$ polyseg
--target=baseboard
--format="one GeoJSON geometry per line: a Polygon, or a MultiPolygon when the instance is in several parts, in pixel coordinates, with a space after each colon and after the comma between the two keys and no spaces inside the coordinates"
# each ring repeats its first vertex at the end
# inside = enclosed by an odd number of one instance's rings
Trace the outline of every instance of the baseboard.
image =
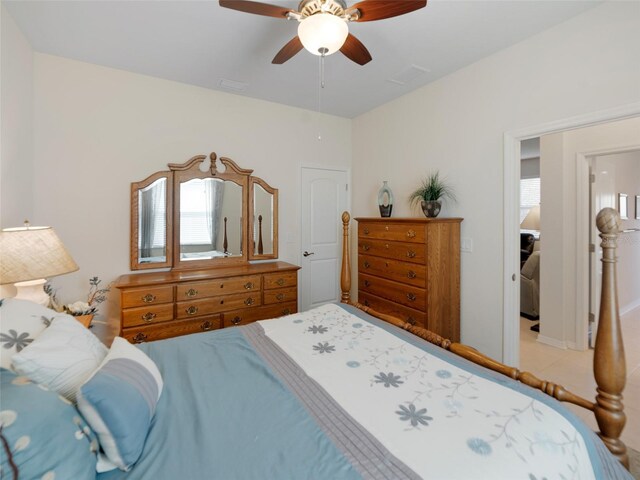
{"type": "Polygon", "coordinates": [[[537,338],[538,342],[558,348],[563,349],[567,349],[567,346],[565,341],[558,340],[554,338],[545,336],[539,334],[537,338]]]}
{"type": "Polygon", "coordinates": [[[620,308],[620,316],[625,315],[629,313],[637,308],[640,308],[640,299],[637,299],[637,300],[630,303],[620,308]]]}

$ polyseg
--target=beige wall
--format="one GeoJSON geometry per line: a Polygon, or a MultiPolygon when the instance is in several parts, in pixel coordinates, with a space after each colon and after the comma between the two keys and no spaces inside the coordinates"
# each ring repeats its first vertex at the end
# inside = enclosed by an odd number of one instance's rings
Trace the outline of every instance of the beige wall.
{"type": "Polygon", "coordinates": [[[213,150],[220,156],[227,156],[279,189],[280,209],[280,260],[299,263],[299,168],[302,163],[348,167],[351,161],[351,133],[349,120],[327,116],[323,119],[324,131],[321,142],[317,140],[318,119],[316,113],[290,107],[42,54],[35,53],[35,168],[34,195],[36,216],[57,229],[80,268],[79,272],[56,278],[54,282],[64,300],[75,300],[85,295],[88,277],[96,275],[108,282],[129,271],[129,194],[131,182],[141,180],[155,171],[165,169],[169,162],[182,162],[197,154],[207,154],[213,150]]]}
{"type": "Polygon", "coordinates": [[[395,195],[394,216],[422,215],[408,206],[407,196],[429,170],[438,169],[451,180],[458,193],[458,203],[445,205],[442,215],[464,217],[461,236],[473,239],[473,253],[462,253],[461,267],[462,271],[461,288],[462,340],[497,358],[501,358],[503,339],[503,132],[640,101],[640,20],[637,3],[608,2],[600,6],[359,117],[353,121],[353,213],[357,216],[377,216],[376,193],[383,181],[387,179],[395,195]]]}
{"type": "Polygon", "coordinates": [[[578,343],[576,336],[576,298],[577,294],[576,273],[580,253],[576,250],[577,239],[576,192],[577,166],[576,154],[612,150],[632,145],[640,145],[640,118],[637,118],[541,137],[541,252],[540,279],[541,319],[540,340],[555,344],[564,344],[571,347],[578,343]]]}

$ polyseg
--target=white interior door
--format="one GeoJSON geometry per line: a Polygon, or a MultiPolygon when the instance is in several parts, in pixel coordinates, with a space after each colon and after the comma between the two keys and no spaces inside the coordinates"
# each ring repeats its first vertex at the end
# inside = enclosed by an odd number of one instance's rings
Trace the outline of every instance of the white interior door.
{"type": "Polygon", "coordinates": [[[341,213],[348,208],[348,176],[346,170],[333,170],[303,167],[301,174],[301,207],[302,215],[301,224],[302,268],[300,273],[301,287],[301,307],[303,311],[320,305],[338,300],[340,296],[339,283],[342,243],[341,213]]]}

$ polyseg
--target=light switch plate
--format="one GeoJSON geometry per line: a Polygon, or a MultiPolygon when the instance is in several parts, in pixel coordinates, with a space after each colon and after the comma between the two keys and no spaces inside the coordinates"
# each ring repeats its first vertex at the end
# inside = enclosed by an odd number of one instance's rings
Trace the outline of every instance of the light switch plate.
{"type": "Polygon", "coordinates": [[[461,251],[470,253],[473,252],[473,240],[470,238],[462,237],[461,240],[461,251]]]}

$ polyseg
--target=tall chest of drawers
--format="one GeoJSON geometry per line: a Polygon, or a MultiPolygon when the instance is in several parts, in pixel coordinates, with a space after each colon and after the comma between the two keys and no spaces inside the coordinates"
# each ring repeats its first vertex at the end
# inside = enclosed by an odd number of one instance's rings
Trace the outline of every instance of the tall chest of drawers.
{"type": "Polygon", "coordinates": [[[297,266],[282,262],[264,263],[214,269],[152,273],[132,274],[120,276],[115,285],[120,291],[120,335],[133,343],[138,343],[250,323],[257,320],[272,318],[297,312],[297,266]]]}
{"type": "Polygon", "coordinates": [[[355,218],[358,222],[358,296],[359,302],[381,313],[390,314],[410,323],[421,326],[453,341],[460,341],[460,228],[461,218],[422,219],[418,218],[355,218]]]}

